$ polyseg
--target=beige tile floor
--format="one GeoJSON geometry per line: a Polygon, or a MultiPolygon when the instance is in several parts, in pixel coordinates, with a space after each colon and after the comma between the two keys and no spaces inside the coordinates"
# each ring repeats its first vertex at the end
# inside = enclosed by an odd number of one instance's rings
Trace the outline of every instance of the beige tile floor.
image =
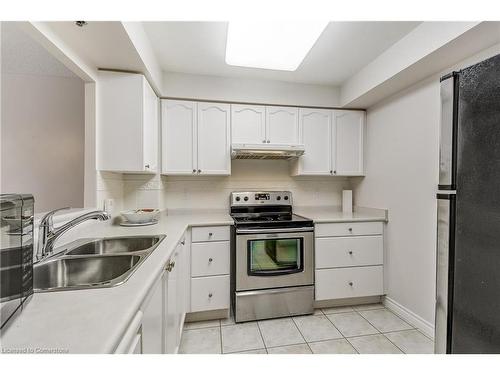
{"type": "Polygon", "coordinates": [[[232,318],[199,322],[187,323],[184,328],[179,352],[185,354],[301,354],[410,354],[433,353],[433,341],[415,328],[379,304],[319,309],[315,310],[314,315],[267,320],[236,324],[232,318]]]}

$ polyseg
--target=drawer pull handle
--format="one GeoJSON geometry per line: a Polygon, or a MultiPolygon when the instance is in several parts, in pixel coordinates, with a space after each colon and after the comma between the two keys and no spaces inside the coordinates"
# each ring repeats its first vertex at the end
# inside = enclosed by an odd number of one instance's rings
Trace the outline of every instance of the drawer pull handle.
{"type": "Polygon", "coordinates": [[[353,228],[348,228],[348,231],[351,232],[353,231],[353,228]]]}
{"type": "Polygon", "coordinates": [[[349,255],[353,255],[353,252],[349,250],[348,253],[349,255]]]}
{"type": "Polygon", "coordinates": [[[213,233],[211,232],[209,232],[209,237],[213,236],[213,233]]]}
{"type": "Polygon", "coordinates": [[[181,245],[185,245],[185,240],[184,240],[180,242],[181,245]]]}
{"type": "Polygon", "coordinates": [[[209,263],[210,263],[214,260],[211,258],[208,259],[209,263]]]}
{"type": "Polygon", "coordinates": [[[208,296],[210,298],[212,298],[213,294],[211,293],[209,293],[208,296]]]}
{"type": "Polygon", "coordinates": [[[352,287],[353,286],[353,282],[351,281],[347,283],[350,284],[348,285],[352,287]]]}

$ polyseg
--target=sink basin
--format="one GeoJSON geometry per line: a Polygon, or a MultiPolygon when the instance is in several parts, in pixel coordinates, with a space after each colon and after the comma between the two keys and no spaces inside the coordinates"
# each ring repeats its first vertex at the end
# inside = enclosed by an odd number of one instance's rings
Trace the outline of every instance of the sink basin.
{"type": "Polygon", "coordinates": [[[143,237],[121,237],[97,239],[90,242],[85,243],[66,252],[65,255],[101,255],[123,253],[130,253],[142,251],[150,249],[156,245],[162,238],[161,236],[145,236],[143,237]]]}
{"type": "Polygon", "coordinates": [[[34,266],[34,290],[38,292],[49,291],[56,291],[68,289],[83,289],[116,286],[126,281],[143,261],[147,258],[163,239],[166,235],[155,235],[157,236],[114,237],[94,239],[82,239],[65,246],[65,250],[56,251],[56,255],[34,266]]]}
{"type": "Polygon", "coordinates": [[[139,263],[141,256],[131,255],[118,255],[114,256],[72,257],[65,257],[52,259],[40,264],[35,265],[34,270],[34,288],[36,291],[86,288],[91,287],[115,286],[125,281],[130,275],[132,271],[139,263]]]}

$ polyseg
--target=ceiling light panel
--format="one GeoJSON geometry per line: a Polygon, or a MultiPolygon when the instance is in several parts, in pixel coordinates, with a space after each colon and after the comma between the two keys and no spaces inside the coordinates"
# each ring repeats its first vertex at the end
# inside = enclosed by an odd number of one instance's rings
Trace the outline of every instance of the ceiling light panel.
{"type": "Polygon", "coordinates": [[[328,21],[308,20],[293,21],[289,20],[266,20],[253,22],[241,21],[229,22],[227,35],[226,54],[226,63],[230,65],[255,68],[290,71],[295,71],[299,66],[327,25],[328,21]]]}

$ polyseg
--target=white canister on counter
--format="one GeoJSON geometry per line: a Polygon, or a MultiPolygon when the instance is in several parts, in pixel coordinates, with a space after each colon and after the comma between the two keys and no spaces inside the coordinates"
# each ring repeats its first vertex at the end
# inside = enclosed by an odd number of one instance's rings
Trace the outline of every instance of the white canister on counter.
{"type": "Polygon", "coordinates": [[[345,213],[352,213],[352,202],[353,204],[352,197],[352,190],[343,190],[342,193],[342,211],[345,213]]]}

